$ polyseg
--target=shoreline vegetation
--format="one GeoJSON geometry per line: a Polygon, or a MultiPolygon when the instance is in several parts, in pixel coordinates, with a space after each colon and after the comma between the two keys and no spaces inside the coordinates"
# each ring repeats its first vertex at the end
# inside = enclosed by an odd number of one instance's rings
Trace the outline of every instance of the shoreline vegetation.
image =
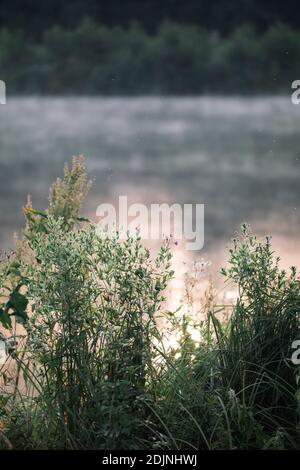
{"type": "Polygon", "coordinates": [[[290,26],[278,23],[259,33],[253,26],[245,24],[226,34],[196,26],[186,25],[165,20],[155,33],[146,32],[140,24],[134,23],[127,27],[108,27],[87,18],[73,29],[60,26],[53,26],[41,33],[40,37],[33,36],[21,29],[5,28],[0,29],[0,59],[1,79],[7,83],[7,92],[11,95],[103,95],[107,96],[122,95],[126,96],[157,95],[182,96],[209,94],[220,95],[286,94],[290,92],[292,82],[300,77],[300,33],[290,26]]]}
{"type": "Polygon", "coordinates": [[[236,286],[239,297],[231,306],[217,304],[214,288],[210,285],[203,297],[197,319],[193,317],[193,291],[197,293],[199,286],[195,277],[188,278],[186,302],[173,312],[166,310],[164,301],[168,282],[173,276],[169,242],[165,241],[155,259],[143,246],[138,235],[121,242],[117,236],[112,239],[98,235],[92,223],[80,216],[80,209],[90,186],[83,158],[74,158],[72,168],[65,167],[63,179],[58,179],[50,189],[48,210],[44,211],[34,210],[30,198],[24,210],[27,223],[21,239],[16,241],[16,251],[2,256],[0,264],[0,330],[6,346],[7,359],[0,369],[0,449],[195,449],[300,449],[299,383],[300,368],[292,362],[293,342],[300,339],[300,284],[298,270],[293,266],[288,273],[279,269],[279,259],[273,253],[270,239],[258,240],[246,224],[242,226],[240,235],[233,240],[228,257],[228,266],[221,271],[227,284],[236,286]],[[190,327],[198,331],[200,340],[195,342],[190,332],[190,327]]]}

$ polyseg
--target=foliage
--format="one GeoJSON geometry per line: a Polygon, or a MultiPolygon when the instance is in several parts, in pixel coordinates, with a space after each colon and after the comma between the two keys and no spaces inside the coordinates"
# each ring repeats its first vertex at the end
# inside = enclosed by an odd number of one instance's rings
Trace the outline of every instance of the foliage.
{"type": "Polygon", "coordinates": [[[5,28],[0,29],[0,57],[1,79],[7,82],[10,93],[33,94],[68,94],[142,95],[146,94],[186,95],[208,93],[244,94],[259,93],[288,93],[293,80],[299,76],[300,32],[278,22],[262,32],[247,24],[237,25],[226,36],[203,27],[166,21],[159,25],[155,34],[148,33],[138,23],[132,23],[126,28],[114,26],[110,27],[86,18],[73,28],[64,28],[59,25],[46,29],[38,40],[18,31],[12,31],[5,28]]]}
{"type": "Polygon", "coordinates": [[[0,404],[0,448],[103,449],[295,449],[300,448],[299,423],[299,369],[291,362],[292,344],[299,336],[300,284],[296,268],[292,267],[289,274],[280,268],[280,260],[273,255],[270,238],[259,241],[245,224],[229,252],[229,264],[222,272],[228,283],[234,283],[239,295],[228,317],[229,305],[217,305],[215,291],[210,283],[199,308],[193,306],[205,263],[195,263],[193,273],[186,278],[185,304],[175,312],[164,311],[164,292],[173,273],[168,242],[164,243],[155,259],[151,259],[149,251],[142,246],[139,233],[122,241],[117,234],[111,238],[90,223],[80,224],[79,210],[87,183],[83,163],[75,160],[71,171],[66,170],[64,180],[56,183],[50,194],[49,211],[41,212],[29,208],[25,212],[28,219],[24,243],[11,258],[2,260],[0,275],[1,301],[8,316],[1,316],[8,328],[11,317],[22,319],[26,311],[26,341],[12,348],[9,357],[17,366],[15,383],[12,392],[4,387],[0,404]],[[21,390],[19,376],[25,381],[25,392],[21,390]],[[175,343],[170,342],[170,333],[178,338],[175,343]],[[200,341],[192,339],[196,328],[200,341]],[[203,317],[194,318],[195,312],[203,317]]]}
{"type": "Polygon", "coordinates": [[[225,351],[223,355],[224,373],[231,387],[236,390],[237,384],[243,383],[243,394],[245,398],[251,400],[261,413],[261,420],[266,428],[274,426],[274,420],[281,430],[291,434],[290,428],[296,427],[298,418],[295,403],[296,386],[294,365],[290,361],[292,353],[291,347],[293,342],[300,334],[300,285],[296,269],[292,267],[289,274],[279,268],[280,257],[274,258],[269,237],[263,244],[251,233],[246,225],[242,227],[241,240],[234,240],[229,260],[230,265],[228,270],[224,272],[228,279],[233,281],[237,284],[239,291],[239,297],[230,322],[228,334],[221,346],[225,351]],[[271,416],[262,411],[271,407],[271,416]]]}
{"type": "Polygon", "coordinates": [[[129,237],[123,244],[118,238],[112,239],[98,235],[94,227],[65,234],[63,219],[49,218],[46,225],[47,235],[40,233],[31,239],[30,244],[38,264],[27,271],[28,297],[33,306],[33,312],[27,327],[28,335],[27,347],[29,354],[29,363],[39,363],[38,378],[39,399],[52,423],[55,415],[58,422],[56,441],[67,447],[107,446],[134,445],[129,443],[141,432],[140,418],[145,415],[142,402],[147,393],[145,388],[152,375],[153,339],[157,334],[155,315],[159,310],[163,291],[169,278],[169,254],[167,248],[163,246],[153,266],[148,251],[142,248],[139,238],[133,239],[129,237]],[[112,418],[117,418],[119,427],[112,418]]]}
{"type": "Polygon", "coordinates": [[[300,334],[299,310],[300,294],[300,284],[294,266],[289,274],[279,268],[279,259],[273,256],[269,237],[264,243],[259,241],[244,224],[239,239],[234,239],[230,252],[228,268],[222,270],[227,282],[233,282],[237,285],[239,296],[228,322],[220,323],[215,314],[224,311],[226,306],[214,307],[208,313],[206,324],[201,327],[202,340],[198,348],[191,347],[191,337],[184,336],[185,341],[181,343],[173,356],[169,356],[159,386],[164,399],[159,402],[157,412],[164,426],[167,448],[221,449],[282,449],[299,448],[299,417],[297,368],[291,363],[292,343],[300,334]]]}

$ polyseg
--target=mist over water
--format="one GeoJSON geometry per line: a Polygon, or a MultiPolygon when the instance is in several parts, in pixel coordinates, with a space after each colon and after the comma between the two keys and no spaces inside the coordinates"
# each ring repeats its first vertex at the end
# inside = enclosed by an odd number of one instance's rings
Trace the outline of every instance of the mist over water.
{"type": "Polygon", "coordinates": [[[140,202],[148,204],[158,202],[205,203],[205,242],[203,250],[191,255],[212,259],[215,272],[225,259],[226,244],[242,222],[248,221],[259,234],[271,234],[286,263],[300,264],[299,236],[300,218],[299,204],[300,188],[300,106],[293,105],[288,97],[247,98],[7,98],[7,104],[0,109],[0,249],[13,247],[12,234],[22,228],[24,222],[21,210],[28,193],[32,195],[34,207],[43,210],[46,206],[49,186],[54,179],[62,174],[63,163],[71,160],[72,155],[85,154],[89,173],[95,184],[87,200],[85,211],[94,220],[97,206],[105,201],[117,204],[119,195],[128,195],[129,203],[140,202]]]}

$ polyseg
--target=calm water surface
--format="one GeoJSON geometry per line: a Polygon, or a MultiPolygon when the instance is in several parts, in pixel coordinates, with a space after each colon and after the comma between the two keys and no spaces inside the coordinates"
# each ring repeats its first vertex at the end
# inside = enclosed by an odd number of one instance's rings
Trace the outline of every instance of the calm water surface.
{"type": "MultiPolygon", "coordinates": [[[[205,248],[197,256],[212,259],[214,272],[225,259],[225,246],[241,222],[248,221],[259,234],[273,234],[275,248],[279,249],[287,264],[300,262],[300,203],[300,106],[293,106],[289,98],[85,98],[22,98],[8,99],[6,105],[0,107],[0,248],[9,248],[12,244],[12,234],[23,226],[23,218],[21,209],[28,193],[32,195],[35,207],[42,209],[47,206],[48,186],[62,171],[63,162],[69,160],[72,155],[85,154],[94,185],[87,201],[85,210],[91,218],[95,216],[96,208],[101,202],[116,202],[119,194],[127,194],[130,202],[153,202],[205,203],[205,248]]],[[[175,254],[179,264],[184,256],[179,245],[175,254]]]]}

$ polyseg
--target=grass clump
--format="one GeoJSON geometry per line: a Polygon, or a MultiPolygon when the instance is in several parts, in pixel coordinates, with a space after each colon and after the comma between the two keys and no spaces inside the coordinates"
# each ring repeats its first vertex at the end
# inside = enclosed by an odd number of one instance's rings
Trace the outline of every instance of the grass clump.
{"type": "MultiPolygon", "coordinates": [[[[210,284],[204,300],[205,316],[196,321],[186,312],[166,312],[164,306],[164,292],[172,275],[169,242],[164,243],[156,258],[152,259],[148,250],[143,247],[139,234],[121,240],[117,234],[110,238],[91,223],[80,217],[79,211],[88,186],[83,160],[74,160],[72,170],[65,170],[64,180],[57,182],[51,190],[49,211],[36,211],[30,206],[26,207],[27,226],[16,253],[1,262],[0,276],[1,302],[0,318],[9,354],[7,362],[0,370],[2,389],[0,405],[0,448],[94,449],[299,449],[299,370],[291,361],[293,342],[299,338],[300,286],[295,266],[287,273],[279,268],[279,259],[273,255],[270,239],[259,241],[244,224],[239,238],[234,240],[229,255],[228,267],[222,271],[227,283],[234,283],[239,295],[228,316],[228,305],[216,305],[214,290],[210,284]],[[170,328],[178,340],[177,345],[167,346],[170,328]],[[191,327],[198,330],[200,341],[196,343],[191,333],[191,327]]],[[[191,290],[198,287],[194,277],[192,284],[187,280],[188,304],[193,302],[191,290]]]]}
{"type": "Polygon", "coordinates": [[[229,254],[229,268],[221,270],[227,282],[234,283],[238,292],[238,297],[228,321],[220,322],[217,318],[217,313],[224,312],[225,306],[213,307],[208,313],[206,324],[202,328],[202,341],[199,347],[186,354],[185,348],[181,345],[180,358],[171,362],[166,371],[166,377],[171,376],[171,384],[176,380],[176,392],[168,396],[161,410],[167,423],[171,420],[173,438],[181,442],[184,438],[193,448],[224,449],[240,449],[299,448],[299,388],[297,384],[297,367],[291,362],[293,341],[300,336],[299,319],[300,285],[295,266],[287,273],[279,268],[279,258],[274,257],[269,237],[262,243],[243,225],[239,239],[234,239],[229,254]]]}

